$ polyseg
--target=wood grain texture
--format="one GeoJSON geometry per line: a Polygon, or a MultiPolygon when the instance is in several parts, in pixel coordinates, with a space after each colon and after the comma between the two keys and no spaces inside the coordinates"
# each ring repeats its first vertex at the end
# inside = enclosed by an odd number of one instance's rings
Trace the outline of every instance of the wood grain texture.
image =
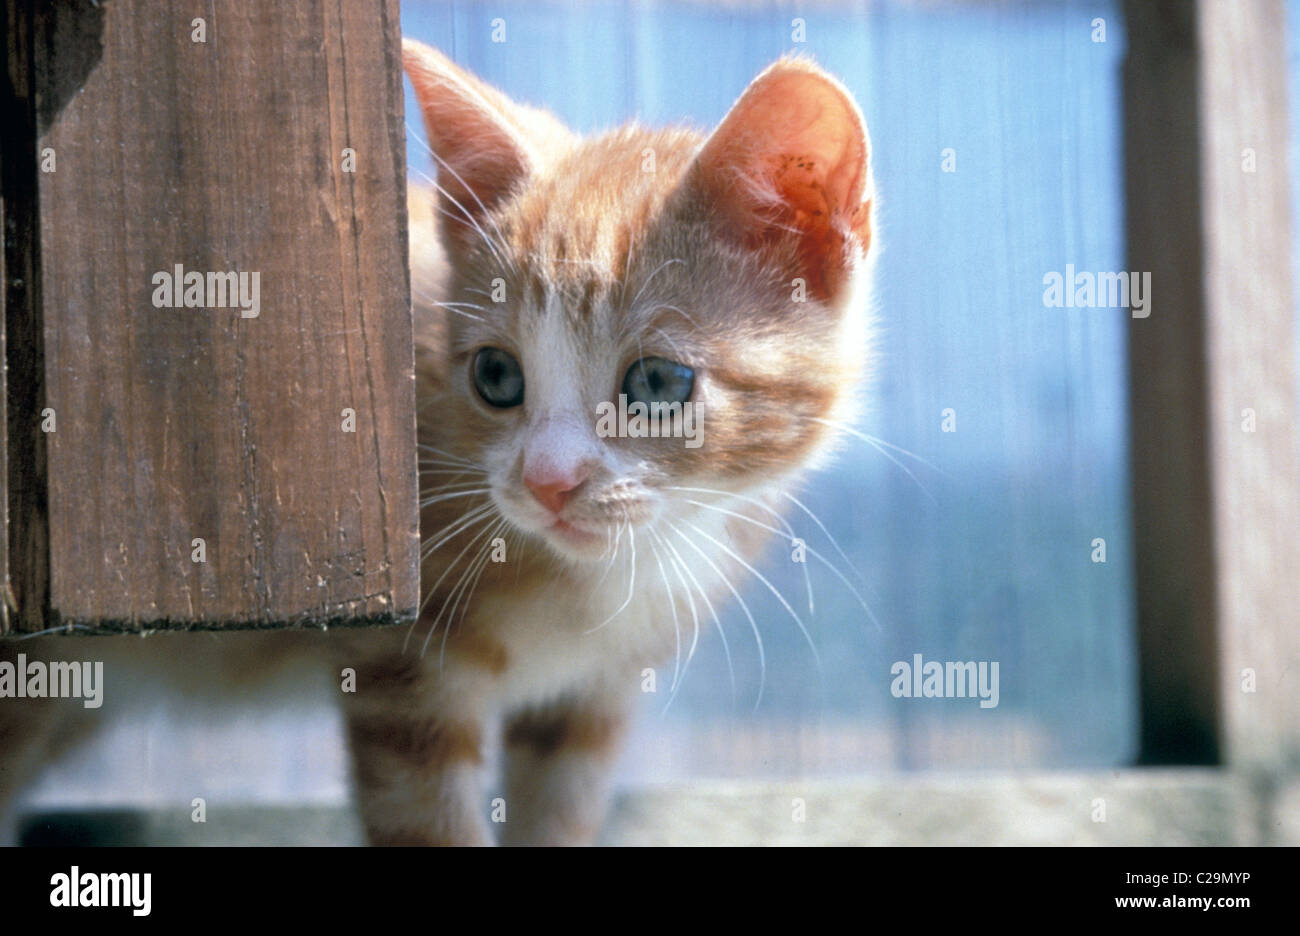
{"type": "Polygon", "coordinates": [[[1126,4],[1130,50],[1125,72],[1125,124],[1130,269],[1151,272],[1154,298],[1150,318],[1133,321],[1130,336],[1134,518],[1139,623],[1143,759],[1150,763],[1223,763],[1268,769],[1296,763],[1300,753],[1300,628],[1300,474],[1297,451],[1283,8],[1279,2],[1134,2],[1126,4]],[[1243,692],[1243,672],[1255,673],[1256,692],[1243,692]]]}
{"type": "Polygon", "coordinates": [[[57,429],[48,439],[48,599],[24,601],[22,629],[76,624],[95,630],[391,623],[412,618],[418,599],[418,537],[412,332],[406,256],[404,132],[397,1],[286,4],[217,2],[197,8],[158,0],[119,0],[99,7],[58,2],[41,11],[34,26],[33,85],[39,148],[56,153],[57,171],[36,174],[43,348],[9,349],[40,356],[44,404],[56,411],[57,429]],[[259,273],[260,314],[243,318],[238,307],[155,308],[153,275],[180,265],[187,271],[259,273]],[[206,42],[193,42],[194,16],[203,16],[206,42]],[[195,538],[205,540],[206,562],[192,561],[195,538]],[[344,169],[344,148],[355,150],[355,173],[344,169]],[[355,411],[355,431],[345,431],[345,410],[355,411]]]}
{"type": "MultiPolygon", "coordinates": [[[[8,442],[7,369],[0,366],[0,635],[11,630],[11,593],[9,565],[8,489],[8,442]]],[[[15,31],[19,14],[12,4],[7,3],[0,18],[0,54],[4,55],[4,68],[0,70],[0,120],[6,128],[20,130],[22,139],[31,140],[30,127],[24,126],[23,118],[25,109],[18,96],[9,72],[14,68],[22,72],[24,56],[10,45],[15,36],[25,34],[25,27],[15,31]]],[[[6,222],[10,188],[6,171],[6,148],[0,148],[0,363],[6,360],[6,330],[8,299],[9,241],[6,222]]]]}
{"type": "Polygon", "coordinates": [[[40,297],[36,146],[37,135],[32,61],[35,29],[32,9],[20,2],[7,2],[0,25],[4,31],[5,68],[0,76],[0,123],[5,129],[5,145],[0,148],[0,209],[4,223],[2,228],[4,276],[1,297],[4,327],[4,433],[4,611],[0,615],[0,634],[19,624],[19,612],[26,608],[29,628],[40,628],[48,602],[48,537],[46,483],[46,441],[36,416],[44,406],[44,341],[40,297]]]}

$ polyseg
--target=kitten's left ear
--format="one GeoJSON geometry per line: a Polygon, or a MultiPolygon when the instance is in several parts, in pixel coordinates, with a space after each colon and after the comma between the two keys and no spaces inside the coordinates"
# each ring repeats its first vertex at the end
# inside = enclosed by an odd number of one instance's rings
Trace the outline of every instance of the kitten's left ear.
{"type": "Polygon", "coordinates": [[[724,234],[755,250],[794,237],[799,269],[811,292],[826,300],[837,297],[854,265],[865,257],[871,245],[871,189],[868,136],[863,118],[851,95],[839,82],[813,64],[799,59],[785,59],[771,66],[753,81],[700,151],[692,171],[694,184],[716,213],[724,234]]]}
{"type": "Polygon", "coordinates": [[[512,101],[506,95],[462,69],[442,53],[413,39],[402,39],[403,65],[410,79],[425,122],[429,144],[439,163],[438,184],[442,188],[444,237],[453,252],[465,248],[476,237],[475,228],[486,212],[491,211],[545,164],[550,155],[567,147],[573,139],[568,130],[550,114],[512,101]]]}

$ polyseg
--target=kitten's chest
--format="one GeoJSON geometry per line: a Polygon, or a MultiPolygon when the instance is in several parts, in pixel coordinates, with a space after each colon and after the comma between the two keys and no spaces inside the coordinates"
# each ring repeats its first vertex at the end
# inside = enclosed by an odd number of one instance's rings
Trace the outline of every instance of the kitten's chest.
{"type": "MultiPolygon", "coordinates": [[[[681,627],[675,628],[670,600],[665,593],[653,594],[651,588],[629,588],[626,581],[594,587],[555,587],[491,595],[475,610],[476,625],[487,629],[505,649],[509,665],[501,684],[506,705],[534,704],[568,692],[620,690],[634,691],[643,669],[659,667],[673,652],[681,627]]],[[[689,632],[679,638],[689,642],[689,632]]]]}
{"type": "Polygon", "coordinates": [[[638,550],[634,561],[629,547],[606,568],[586,573],[586,577],[558,575],[550,563],[518,575],[503,566],[496,581],[482,583],[471,612],[471,629],[502,648],[507,664],[500,676],[500,691],[507,706],[535,704],[566,693],[593,691],[636,692],[647,669],[657,670],[677,659],[685,660],[691,648],[713,628],[713,613],[722,606],[727,581],[736,582],[744,572],[742,554],[755,559],[764,536],[749,536],[739,540],[730,535],[724,516],[702,518],[694,525],[705,543],[717,544],[716,554],[690,553],[685,541],[674,550],[638,550]]]}

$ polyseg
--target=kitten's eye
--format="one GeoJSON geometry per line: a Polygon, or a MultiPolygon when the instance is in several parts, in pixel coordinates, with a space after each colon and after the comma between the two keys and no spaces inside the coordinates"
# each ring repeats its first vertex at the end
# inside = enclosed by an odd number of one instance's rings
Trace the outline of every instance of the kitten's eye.
{"type": "Polygon", "coordinates": [[[524,396],[524,377],[518,361],[510,354],[497,348],[487,347],[478,351],[474,359],[473,376],[476,390],[487,403],[497,408],[509,408],[522,404],[524,396]]]}
{"type": "Polygon", "coordinates": [[[629,402],[660,403],[687,402],[693,392],[694,372],[690,367],[673,361],[656,357],[644,357],[632,364],[623,380],[622,391],[627,397],[629,402]]]}

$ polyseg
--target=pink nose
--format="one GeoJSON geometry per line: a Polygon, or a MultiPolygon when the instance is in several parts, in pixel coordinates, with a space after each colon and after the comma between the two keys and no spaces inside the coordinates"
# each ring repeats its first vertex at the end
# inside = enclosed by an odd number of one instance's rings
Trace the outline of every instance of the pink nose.
{"type": "Polygon", "coordinates": [[[524,483],[538,501],[553,513],[559,514],[570,496],[592,474],[589,466],[574,466],[571,472],[557,473],[540,473],[535,475],[525,474],[524,483]]]}

